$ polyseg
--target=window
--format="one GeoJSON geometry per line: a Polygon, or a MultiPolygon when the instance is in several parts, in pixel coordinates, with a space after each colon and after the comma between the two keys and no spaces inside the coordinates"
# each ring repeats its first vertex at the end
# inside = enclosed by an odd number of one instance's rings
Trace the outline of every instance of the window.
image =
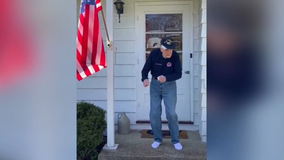
{"type": "Polygon", "coordinates": [[[145,29],[146,27],[145,34],[146,39],[145,44],[146,51],[145,56],[147,60],[149,54],[153,49],[161,47],[160,46],[160,42],[162,38],[167,37],[171,37],[174,41],[176,48],[175,46],[175,51],[180,55],[180,59],[182,63],[182,14],[146,14],[145,17],[146,22],[145,23],[145,29]]]}

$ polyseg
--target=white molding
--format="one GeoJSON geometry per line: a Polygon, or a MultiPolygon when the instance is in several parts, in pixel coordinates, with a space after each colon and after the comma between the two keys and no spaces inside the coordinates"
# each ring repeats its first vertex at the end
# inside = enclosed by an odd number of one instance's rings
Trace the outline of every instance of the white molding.
{"type": "Polygon", "coordinates": [[[207,136],[205,135],[201,135],[201,141],[203,142],[207,142],[207,136]]]}
{"type": "Polygon", "coordinates": [[[207,36],[207,24],[206,23],[202,23],[201,28],[201,34],[200,34],[202,38],[206,38],[207,36]]]}
{"type": "MultiPolygon", "coordinates": [[[[207,120],[207,111],[205,107],[202,107],[201,112],[202,117],[201,115],[201,121],[204,122],[208,121],[207,120]]],[[[206,100],[206,94],[202,94],[205,96],[205,102],[206,100]]]]}
{"type": "Polygon", "coordinates": [[[181,5],[181,6],[184,5],[190,5],[190,11],[194,16],[194,2],[192,1],[178,1],[174,0],[176,1],[171,1],[155,2],[151,2],[147,1],[143,2],[135,2],[135,12],[136,12],[138,7],[141,6],[139,7],[144,6],[152,6],[156,5],[163,6],[181,5]]]}
{"type": "Polygon", "coordinates": [[[207,93],[206,95],[207,89],[206,91],[207,85],[207,77],[206,73],[207,67],[206,60],[207,62],[207,34],[207,29],[206,31],[207,25],[206,26],[207,20],[207,12],[206,8],[207,2],[206,0],[201,0],[200,11],[200,26],[199,24],[200,30],[200,48],[199,48],[202,53],[200,62],[201,70],[201,95],[201,113],[200,120],[201,122],[200,127],[200,131],[199,131],[201,138],[202,142],[206,142],[207,140],[207,115],[207,93]]]}
{"type": "Polygon", "coordinates": [[[206,51],[200,51],[202,52],[201,55],[201,66],[206,66],[207,64],[207,57],[206,53],[207,55],[206,51]]]}
{"type": "Polygon", "coordinates": [[[207,10],[206,9],[202,9],[202,12],[200,16],[201,16],[201,23],[206,23],[207,17],[207,10]]]}
{"type": "Polygon", "coordinates": [[[206,66],[202,66],[201,70],[202,68],[201,74],[201,78],[202,80],[206,80],[207,78],[207,67],[206,66]]]}
{"type": "Polygon", "coordinates": [[[113,144],[115,145],[111,147],[106,144],[105,144],[103,148],[105,150],[116,150],[117,149],[119,145],[117,144],[113,144]]]}
{"type": "Polygon", "coordinates": [[[200,0],[201,2],[201,9],[206,9],[207,7],[207,0],[200,0]]]}
{"type": "MultiPolygon", "coordinates": [[[[207,98],[206,100],[207,96],[206,94],[202,94],[201,97],[201,108],[206,108],[207,104],[207,98]]],[[[202,112],[200,113],[202,114],[202,112]]],[[[202,116],[203,115],[201,115],[201,116],[202,116]]]]}
{"type": "Polygon", "coordinates": [[[191,8],[193,11],[193,1],[179,1],[175,0],[175,1],[155,2],[147,2],[149,1],[141,2],[135,2],[135,7],[140,6],[150,6],[157,5],[161,6],[176,5],[192,5],[192,8],[191,8]]]}

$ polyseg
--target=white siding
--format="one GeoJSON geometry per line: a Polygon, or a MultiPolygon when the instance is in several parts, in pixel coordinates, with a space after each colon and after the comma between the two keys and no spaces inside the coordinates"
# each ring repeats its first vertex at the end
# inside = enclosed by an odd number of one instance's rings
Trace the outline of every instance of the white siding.
{"type": "Polygon", "coordinates": [[[194,29],[194,37],[193,60],[193,96],[194,104],[193,102],[194,112],[194,124],[196,125],[200,125],[200,99],[201,101],[200,96],[200,49],[199,45],[200,43],[199,38],[200,40],[200,33],[199,35],[200,29],[200,23],[199,18],[200,20],[200,14],[199,10],[200,6],[200,0],[194,0],[194,25],[193,31],[194,29]]]}
{"type": "MultiPolygon", "coordinates": [[[[132,125],[136,123],[136,69],[135,40],[135,30],[134,7],[134,2],[130,1],[125,1],[124,9],[124,13],[121,17],[121,23],[118,23],[118,15],[116,14],[116,10],[114,10],[114,47],[115,54],[114,79],[114,99],[115,125],[117,121],[117,114],[120,112],[125,112],[130,119],[132,125]]],[[[107,106],[107,68],[77,83],[77,101],[83,100],[94,104],[106,110],[107,106]]],[[[105,48],[106,50],[106,34],[104,25],[100,14],[99,13],[102,37],[104,41],[105,48]]],[[[106,13],[105,1],[102,0],[103,12],[106,13]]],[[[77,0],[79,6],[80,4],[80,0],[77,0]]]]}
{"type": "Polygon", "coordinates": [[[201,102],[199,106],[201,106],[200,109],[200,121],[199,130],[202,141],[205,142],[207,141],[207,111],[206,90],[207,86],[206,81],[207,81],[206,72],[206,50],[206,34],[207,36],[206,29],[206,4],[206,0],[200,0],[200,7],[199,13],[200,11],[199,24],[199,40],[198,38],[199,44],[199,54],[200,60],[199,58],[200,77],[200,81],[199,97],[201,102]]]}
{"type": "MultiPolygon", "coordinates": [[[[135,124],[136,120],[136,84],[141,77],[136,77],[137,73],[136,69],[137,57],[135,53],[136,46],[135,45],[135,2],[139,0],[123,0],[124,4],[124,14],[121,15],[121,23],[118,23],[118,17],[114,6],[114,52],[115,50],[114,83],[115,93],[114,98],[115,100],[114,105],[115,115],[119,112],[126,112],[130,119],[132,124],[135,124]]],[[[103,69],[103,70],[92,76],[77,83],[77,101],[81,100],[88,101],[105,109],[106,109],[106,87],[106,77],[107,69],[103,69]]],[[[193,69],[190,73],[194,75],[193,80],[194,87],[192,92],[194,93],[193,98],[194,96],[194,123],[199,126],[200,122],[200,107],[201,103],[200,94],[200,53],[200,21],[199,0],[192,0],[194,3],[194,36],[193,69]]],[[[100,19],[101,31],[104,42],[106,45],[106,37],[105,28],[100,14],[99,13],[100,19]]],[[[103,11],[106,13],[105,8],[105,0],[102,0],[103,11]]],[[[173,1],[171,0],[154,0],[157,1],[173,1]]],[[[80,0],[77,0],[79,10],[80,0]]],[[[151,2],[153,0],[142,0],[151,2]]],[[[115,118],[115,124],[116,122],[116,117],[115,118]]]]}

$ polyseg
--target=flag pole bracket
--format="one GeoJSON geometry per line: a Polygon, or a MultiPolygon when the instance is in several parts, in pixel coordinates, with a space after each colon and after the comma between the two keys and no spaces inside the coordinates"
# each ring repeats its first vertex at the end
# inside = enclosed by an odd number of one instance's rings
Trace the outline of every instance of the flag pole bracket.
{"type": "Polygon", "coordinates": [[[113,42],[111,41],[107,41],[107,46],[108,50],[113,50],[113,42]]]}

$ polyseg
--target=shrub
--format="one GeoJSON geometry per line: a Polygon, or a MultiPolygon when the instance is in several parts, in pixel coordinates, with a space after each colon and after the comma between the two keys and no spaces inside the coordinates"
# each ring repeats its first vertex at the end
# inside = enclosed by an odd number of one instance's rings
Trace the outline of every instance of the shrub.
{"type": "Polygon", "coordinates": [[[96,148],[99,145],[103,142],[103,132],[106,128],[105,114],[106,112],[104,110],[93,104],[85,102],[80,102],[78,103],[77,104],[77,160],[96,160],[98,155],[96,148]]]}

